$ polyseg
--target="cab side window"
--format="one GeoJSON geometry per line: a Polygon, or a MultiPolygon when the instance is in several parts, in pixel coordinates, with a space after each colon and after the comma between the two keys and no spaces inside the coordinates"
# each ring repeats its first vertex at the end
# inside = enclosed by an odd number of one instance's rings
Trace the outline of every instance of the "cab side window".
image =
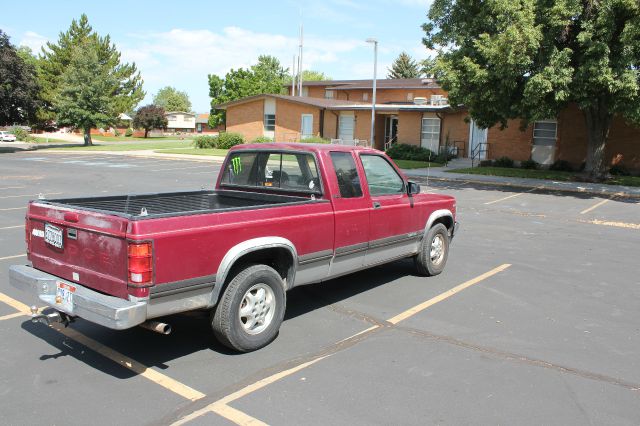
{"type": "Polygon", "coordinates": [[[341,198],[354,198],[362,196],[362,190],[355,162],[350,152],[332,152],[330,154],[335,172],[340,192],[341,198]]]}
{"type": "Polygon", "coordinates": [[[363,154],[361,158],[371,196],[389,195],[396,194],[402,194],[404,191],[404,181],[386,159],[377,155],[371,155],[363,154]]]}

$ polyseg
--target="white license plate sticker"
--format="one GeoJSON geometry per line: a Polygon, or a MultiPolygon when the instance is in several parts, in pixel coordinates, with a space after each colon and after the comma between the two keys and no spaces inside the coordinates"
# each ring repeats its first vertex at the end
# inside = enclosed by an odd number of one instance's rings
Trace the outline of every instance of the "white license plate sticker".
{"type": "Polygon", "coordinates": [[[58,307],[62,310],[69,313],[73,311],[73,296],[76,290],[76,287],[72,285],[63,282],[57,281],[56,295],[55,300],[57,308],[58,307]]]}
{"type": "Polygon", "coordinates": [[[44,236],[45,242],[57,248],[63,248],[63,230],[60,228],[47,223],[46,222],[44,236]]]}

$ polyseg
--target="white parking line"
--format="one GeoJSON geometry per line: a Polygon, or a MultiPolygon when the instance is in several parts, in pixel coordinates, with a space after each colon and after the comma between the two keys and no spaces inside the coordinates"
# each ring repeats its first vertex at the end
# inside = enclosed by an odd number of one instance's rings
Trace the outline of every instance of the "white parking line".
{"type": "Polygon", "coordinates": [[[174,168],[162,169],[158,169],[150,170],[154,172],[166,171],[183,170],[192,169],[211,168],[212,168],[213,165],[206,165],[208,166],[204,166],[184,167],[174,168]]]}
{"type": "Polygon", "coordinates": [[[585,214],[592,211],[597,208],[616,198],[618,195],[622,195],[620,193],[616,193],[609,198],[605,199],[586,209],[580,212],[580,214],[585,214]]]}
{"type": "Polygon", "coordinates": [[[524,194],[532,192],[540,188],[541,187],[536,187],[529,190],[515,194],[502,198],[488,202],[483,203],[486,205],[488,205],[500,202],[509,199],[520,196],[524,194]]]}
{"type": "Polygon", "coordinates": [[[28,256],[25,254],[22,254],[18,255],[14,255],[10,256],[0,257],[0,261],[12,259],[23,257],[24,257],[28,256]]]}
{"type": "Polygon", "coordinates": [[[0,190],[15,189],[21,189],[26,187],[23,186],[13,186],[9,187],[4,187],[0,188],[0,190]]]}
{"type": "Polygon", "coordinates": [[[17,210],[26,209],[26,206],[24,206],[22,207],[8,208],[4,208],[0,209],[0,211],[8,211],[17,210]]]}
{"type": "MultiPolygon", "coordinates": [[[[0,197],[0,199],[16,198],[33,197],[38,198],[39,194],[24,194],[22,195],[18,195],[4,196],[0,197]]],[[[45,193],[41,194],[41,195],[45,196],[62,194],[62,192],[53,192],[51,193],[45,193]]]]}
{"type": "Polygon", "coordinates": [[[0,230],[12,229],[19,228],[24,228],[24,225],[17,225],[15,226],[10,226],[4,227],[0,227],[0,230]]]}

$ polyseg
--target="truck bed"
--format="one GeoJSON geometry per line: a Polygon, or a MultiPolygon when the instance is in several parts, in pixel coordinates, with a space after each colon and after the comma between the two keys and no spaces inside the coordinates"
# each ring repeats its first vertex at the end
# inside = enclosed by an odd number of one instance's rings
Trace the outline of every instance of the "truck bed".
{"type": "Polygon", "coordinates": [[[278,205],[287,205],[308,203],[315,201],[307,197],[292,196],[254,192],[222,190],[216,191],[208,191],[204,191],[160,193],[82,198],[75,198],[44,200],[38,200],[38,204],[49,204],[53,206],[61,206],[121,216],[131,220],[137,220],[164,217],[206,213],[222,211],[266,208],[278,205]]]}

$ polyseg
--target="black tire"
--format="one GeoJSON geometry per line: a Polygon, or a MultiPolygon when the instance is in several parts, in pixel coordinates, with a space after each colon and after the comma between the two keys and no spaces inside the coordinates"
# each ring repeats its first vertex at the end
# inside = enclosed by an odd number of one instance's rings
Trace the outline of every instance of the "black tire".
{"type": "Polygon", "coordinates": [[[265,265],[253,265],[245,268],[234,277],[225,290],[212,314],[211,324],[216,338],[224,345],[232,349],[242,352],[249,352],[263,347],[270,343],[276,338],[285,313],[286,297],[281,277],[273,268],[265,265]],[[241,315],[241,308],[249,310],[246,316],[241,315]],[[260,304],[261,292],[265,295],[264,300],[260,304]]]}
{"type": "Polygon", "coordinates": [[[448,256],[449,245],[450,241],[449,237],[448,230],[443,224],[437,223],[430,228],[426,236],[422,241],[420,245],[419,252],[414,259],[417,271],[420,275],[429,276],[434,276],[439,274],[444,270],[448,256]],[[441,244],[441,248],[442,252],[438,254],[436,258],[432,260],[431,249],[437,238],[440,242],[435,245],[441,244]]]}

